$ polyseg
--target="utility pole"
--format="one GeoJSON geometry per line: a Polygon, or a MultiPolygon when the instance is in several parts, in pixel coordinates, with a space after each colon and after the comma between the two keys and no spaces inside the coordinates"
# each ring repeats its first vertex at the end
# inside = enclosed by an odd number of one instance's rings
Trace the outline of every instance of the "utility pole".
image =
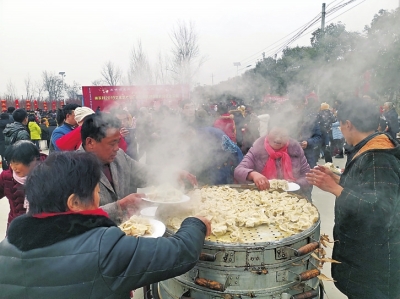
{"type": "Polygon", "coordinates": [[[325,16],[326,14],[325,9],[325,5],[326,7],[325,3],[322,3],[322,7],[321,22],[321,31],[324,32],[325,28],[325,16]]]}

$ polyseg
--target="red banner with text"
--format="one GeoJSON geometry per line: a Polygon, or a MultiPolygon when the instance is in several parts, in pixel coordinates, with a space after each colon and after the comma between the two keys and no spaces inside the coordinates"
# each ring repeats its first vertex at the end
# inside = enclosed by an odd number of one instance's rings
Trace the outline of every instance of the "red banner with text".
{"type": "Polygon", "coordinates": [[[190,97],[190,90],[188,85],[150,85],[146,86],[82,86],[83,102],[84,106],[88,107],[94,110],[110,109],[111,107],[132,106],[136,107],[138,109],[141,107],[157,107],[163,105],[173,108],[178,106],[179,102],[190,97]]]}

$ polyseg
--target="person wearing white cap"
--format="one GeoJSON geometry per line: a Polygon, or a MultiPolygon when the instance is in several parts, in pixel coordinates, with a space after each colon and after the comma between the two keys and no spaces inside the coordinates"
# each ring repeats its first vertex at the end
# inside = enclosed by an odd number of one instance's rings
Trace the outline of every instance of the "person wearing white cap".
{"type": "Polygon", "coordinates": [[[63,151],[69,151],[78,149],[81,144],[81,126],[83,122],[86,117],[95,113],[91,108],[85,107],[79,107],[75,109],[75,121],[77,122],[78,126],[78,127],[67,134],[63,136],[56,141],[56,144],[59,149],[63,151]]]}

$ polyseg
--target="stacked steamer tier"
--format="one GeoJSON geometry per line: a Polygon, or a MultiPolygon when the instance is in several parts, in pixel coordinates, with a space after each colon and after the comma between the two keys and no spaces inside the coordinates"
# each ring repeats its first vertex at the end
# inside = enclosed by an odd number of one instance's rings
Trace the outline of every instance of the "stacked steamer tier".
{"type": "Polygon", "coordinates": [[[218,236],[212,235],[206,240],[199,261],[192,270],[180,276],[159,283],[156,290],[160,299],[178,299],[182,298],[211,299],[257,298],[262,299],[319,298],[318,262],[311,257],[311,253],[319,246],[318,242],[320,237],[320,222],[318,210],[303,198],[294,194],[289,194],[280,190],[273,192],[261,191],[246,189],[242,186],[229,186],[204,188],[191,195],[192,199],[181,211],[179,207],[167,206],[158,209],[156,217],[163,221],[167,226],[166,236],[172,236],[177,229],[176,223],[188,216],[204,213],[209,214],[210,210],[221,209],[214,217],[214,226],[222,225],[225,219],[215,219],[219,214],[227,213],[228,223],[222,229],[227,228],[226,234],[218,227],[216,232],[218,236]],[[236,227],[230,227],[235,220],[232,213],[242,210],[234,201],[225,201],[223,197],[227,193],[234,197],[237,192],[241,193],[241,198],[249,203],[256,201],[256,208],[249,207],[250,211],[262,211],[262,219],[257,218],[257,212],[247,215],[242,213],[243,220],[236,218],[236,227]],[[305,218],[308,211],[315,216],[308,224],[304,221],[298,224],[299,228],[295,229],[297,221],[305,218]],[[228,202],[232,203],[232,209],[227,208],[228,202]],[[254,227],[245,227],[254,224],[254,227]],[[215,199],[215,203],[209,202],[215,199]],[[219,198],[215,196],[221,194],[219,198]],[[275,205],[270,204],[275,201],[275,205]],[[299,220],[298,215],[302,215],[299,220]]]}

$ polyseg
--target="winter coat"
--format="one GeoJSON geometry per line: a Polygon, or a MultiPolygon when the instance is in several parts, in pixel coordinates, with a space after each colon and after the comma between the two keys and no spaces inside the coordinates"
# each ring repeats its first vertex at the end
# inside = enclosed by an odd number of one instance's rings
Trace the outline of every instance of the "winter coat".
{"type": "Polygon", "coordinates": [[[388,128],[387,134],[388,133],[389,133],[393,139],[396,139],[397,134],[399,131],[399,124],[398,115],[395,109],[391,109],[383,114],[387,122],[388,128]]]}
{"type": "Polygon", "coordinates": [[[187,154],[189,162],[187,168],[188,171],[196,176],[198,181],[202,185],[211,185],[230,184],[234,183],[233,176],[234,170],[244,157],[240,149],[224,132],[219,129],[211,127],[197,129],[196,135],[190,142],[190,148],[180,155],[180,160],[183,155],[187,154]]]}
{"type": "Polygon", "coordinates": [[[0,178],[0,198],[6,196],[9,202],[10,207],[10,211],[8,215],[7,226],[7,230],[12,220],[18,216],[22,215],[26,213],[26,209],[24,207],[24,203],[25,195],[24,186],[19,183],[13,179],[13,173],[11,169],[1,171],[0,178]]]}
{"type": "MultiPolygon", "coordinates": [[[[124,215],[116,201],[123,198],[132,193],[136,193],[138,188],[143,188],[147,186],[149,179],[149,174],[146,165],[139,163],[128,156],[123,150],[119,149],[113,162],[110,163],[110,169],[114,187],[111,184],[104,173],[102,172],[99,185],[100,187],[100,204],[103,210],[104,210],[108,213],[111,220],[119,224],[124,220],[124,215]]],[[[85,151],[81,146],[78,150],[81,151],[85,151]]]]}
{"type": "Polygon", "coordinates": [[[50,148],[50,152],[55,151],[59,151],[61,150],[57,147],[56,142],[58,139],[72,131],[74,128],[70,125],[66,123],[64,123],[64,124],[56,128],[53,132],[51,136],[50,148]]]}
{"type": "Polygon", "coordinates": [[[14,122],[6,125],[6,127],[3,132],[3,133],[5,137],[5,149],[7,150],[8,146],[11,145],[20,140],[31,140],[28,132],[26,128],[22,123],[18,122],[14,122]]]}
{"type": "MultiPolygon", "coordinates": [[[[264,142],[266,135],[257,139],[254,143],[239,165],[236,168],[234,172],[234,178],[239,183],[250,183],[247,179],[248,174],[252,171],[262,172],[267,162],[269,155],[264,146],[264,142]]],[[[310,167],[307,161],[302,148],[296,140],[289,139],[288,153],[291,159],[293,176],[296,180],[295,182],[300,185],[302,193],[308,197],[311,190],[311,186],[307,181],[305,175],[310,171],[310,167]]],[[[276,162],[278,178],[283,180],[283,172],[280,158],[276,162]]]]}
{"type": "Polygon", "coordinates": [[[340,179],[340,185],[344,188],[335,202],[335,214],[333,259],[338,260],[341,264],[332,264],[332,276],[338,289],[352,299],[361,299],[370,298],[389,299],[400,298],[400,166],[400,145],[384,134],[377,133],[370,136],[354,147],[355,155],[346,167],[340,179]],[[389,148],[388,144],[395,144],[395,148],[389,148]]]}
{"type": "Polygon", "coordinates": [[[234,116],[228,113],[224,114],[222,114],[219,118],[215,120],[213,127],[217,128],[223,131],[232,141],[236,143],[237,139],[236,138],[236,128],[234,118],[234,116]]]}
{"type": "Polygon", "coordinates": [[[318,148],[322,141],[322,135],[321,131],[320,126],[317,120],[317,114],[312,113],[305,116],[299,126],[299,131],[297,140],[300,142],[307,141],[307,146],[304,150],[304,153],[307,159],[307,161],[311,168],[315,167],[317,163],[318,148]]]}
{"type": "Polygon", "coordinates": [[[49,132],[49,130],[47,126],[43,124],[40,125],[41,133],[41,139],[44,140],[50,140],[50,136],[51,136],[49,132]]]}
{"type": "Polygon", "coordinates": [[[20,216],[11,223],[7,238],[0,243],[0,262],[1,266],[0,277],[1,293],[0,297],[10,299],[30,298],[85,299],[105,298],[110,299],[129,299],[129,291],[183,274],[195,266],[198,260],[205,237],[206,227],[199,219],[191,218],[184,220],[178,232],[172,237],[149,238],[126,236],[108,217],[97,215],[68,214],[42,218],[35,218],[29,215],[20,216]]]}
{"type": "Polygon", "coordinates": [[[332,136],[334,140],[339,139],[340,139],[344,138],[342,133],[340,129],[340,125],[339,121],[332,123],[332,136]]]}
{"type": "Polygon", "coordinates": [[[6,125],[11,123],[9,119],[0,119],[0,143],[4,144],[5,142],[5,137],[3,132],[6,127],[6,125]]]}
{"type": "Polygon", "coordinates": [[[331,130],[332,126],[332,122],[333,124],[336,120],[336,118],[333,114],[329,109],[324,109],[326,110],[321,110],[318,114],[318,118],[317,118],[320,125],[321,131],[323,131],[327,133],[331,130]]]}
{"type": "MultiPolygon", "coordinates": [[[[13,179],[13,173],[11,169],[7,169],[0,173],[0,198],[6,197],[8,199],[10,207],[10,211],[8,216],[7,229],[12,220],[18,216],[22,215],[26,213],[26,208],[25,210],[24,205],[25,193],[24,186],[13,179]]],[[[40,154],[40,161],[44,161],[48,156],[44,154],[40,154]]]]}
{"type": "Polygon", "coordinates": [[[30,121],[28,124],[28,126],[30,133],[31,140],[41,140],[41,129],[38,124],[34,121],[30,121]]]}
{"type": "MultiPolygon", "coordinates": [[[[57,127],[57,125],[49,125],[48,129],[49,131],[49,136],[50,136],[49,140],[51,140],[51,137],[53,132],[57,127]]],[[[50,124],[52,123],[51,121],[50,124]]]]}
{"type": "Polygon", "coordinates": [[[5,137],[3,133],[5,128],[7,124],[11,123],[12,122],[8,119],[0,119],[0,155],[3,156],[5,151],[5,137]]]}

